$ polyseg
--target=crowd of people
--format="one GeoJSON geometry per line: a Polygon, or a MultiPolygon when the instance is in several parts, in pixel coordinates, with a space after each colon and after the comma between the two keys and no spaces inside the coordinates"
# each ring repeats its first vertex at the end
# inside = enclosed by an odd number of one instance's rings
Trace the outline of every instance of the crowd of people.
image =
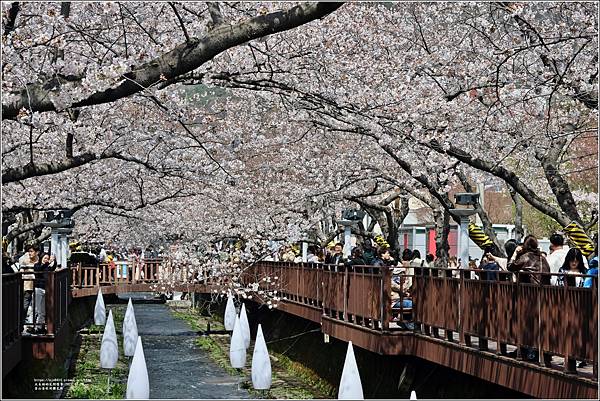
{"type": "Polygon", "coordinates": [[[57,265],[55,257],[49,253],[40,251],[34,246],[31,245],[26,248],[26,252],[19,258],[17,263],[13,263],[10,257],[3,251],[3,274],[22,272],[23,286],[23,322],[27,324],[25,329],[25,333],[44,334],[47,332],[46,325],[45,300],[46,284],[48,272],[56,270],[57,265]]]}
{"type": "MultiPolygon", "coordinates": [[[[467,265],[469,270],[462,272],[467,279],[498,280],[501,272],[511,272],[515,274],[505,276],[523,283],[584,287],[589,288],[593,286],[593,276],[598,276],[598,260],[597,251],[587,259],[578,248],[571,248],[566,244],[565,237],[560,233],[554,233],[550,238],[550,253],[548,254],[540,249],[538,241],[533,235],[526,236],[521,244],[512,238],[504,243],[504,248],[507,257],[501,257],[493,254],[493,248],[485,249],[481,260],[470,259],[467,265]]],[[[349,256],[345,257],[343,251],[343,244],[338,243],[324,249],[313,245],[308,247],[306,262],[311,263],[320,263],[349,266],[360,265],[386,266],[392,270],[392,309],[412,309],[412,296],[414,268],[422,268],[435,267],[435,256],[429,253],[423,259],[419,250],[405,249],[397,254],[387,246],[377,246],[368,241],[361,246],[357,246],[352,249],[349,256]]],[[[267,259],[298,263],[303,261],[300,251],[288,246],[281,249],[278,254],[267,259]]],[[[441,267],[450,269],[452,277],[460,277],[461,271],[461,260],[451,255],[446,265],[441,267]]]]}
{"type": "MultiPolygon", "coordinates": [[[[598,268],[597,250],[588,260],[578,248],[571,248],[566,244],[564,236],[560,233],[554,233],[550,238],[550,253],[548,254],[540,249],[538,241],[534,235],[527,235],[521,244],[513,239],[506,240],[504,247],[507,257],[501,257],[493,254],[493,248],[485,249],[481,260],[469,258],[468,269],[476,270],[467,277],[488,280],[498,280],[498,272],[509,272],[520,273],[520,282],[525,282],[586,287],[592,287],[592,276],[597,276],[598,268]],[[546,274],[528,274],[526,273],[548,273],[546,274]]],[[[427,254],[423,259],[419,250],[405,249],[401,252],[396,253],[388,246],[373,245],[369,240],[360,245],[352,248],[349,257],[344,256],[342,243],[338,243],[326,248],[321,248],[315,245],[308,246],[306,261],[310,263],[320,263],[351,266],[356,265],[388,266],[397,274],[413,275],[414,267],[435,267],[435,255],[427,254]]],[[[280,249],[277,254],[265,259],[299,263],[304,260],[298,249],[288,246],[280,249]]],[[[453,277],[459,277],[462,262],[452,255],[445,266],[438,266],[452,269],[453,277]]]]}
{"type": "MultiPolygon", "coordinates": [[[[486,280],[498,280],[500,272],[513,272],[512,279],[537,284],[584,287],[588,288],[593,286],[593,276],[598,276],[598,264],[597,249],[588,261],[578,248],[570,248],[565,242],[564,235],[555,232],[550,238],[550,254],[543,253],[535,236],[529,235],[520,243],[512,239],[505,242],[504,247],[507,257],[503,258],[493,254],[491,249],[486,249],[480,261],[469,260],[468,267],[474,271],[463,271],[467,278],[486,280]]],[[[372,244],[370,240],[351,249],[350,255],[344,256],[344,245],[338,242],[325,249],[312,244],[307,250],[306,261],[310,263],[321,263],[348,266],[369,265],[386,267],[391,270],[391,296],[393,309],[411,309],[414,269],[436,267],[435,256],[429,253],[423,258],[419,250],[405,249],[401,252],[394,252],[388,245],[372,244]]],[[[23,272],[24,310],[25,321],[34,327],[32,332],[43,333],[45,329],[45,289],[47,272],[56,269],[55,256],[41,251],[30,245],[15,264],[3,253],[3,273],[23,272]]],[[[97,249],[95,253],[87,252],[73,252],[69,263],[106,263],[113,267],[110,274],[114,274],[114,266],[120,261],[145,258],[156,258],[162,256],[162,250],[155,251],[151,246],[143,250],[139,248],[119,251],[107,251],[103,248],[97,249]]],[[[278,253],[265,259],[299,263],[304,260],[298,249],[288,246],[280,249],[278,253]]],[[[461,260],[451,256],[443,268],[450,268],[452,277],[459,277],[461,273],[461,260]]]]}

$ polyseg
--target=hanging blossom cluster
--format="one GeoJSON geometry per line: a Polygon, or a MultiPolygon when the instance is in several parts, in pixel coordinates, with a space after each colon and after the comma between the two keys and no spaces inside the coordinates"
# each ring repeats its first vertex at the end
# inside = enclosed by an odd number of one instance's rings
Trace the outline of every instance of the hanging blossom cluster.
{"type": "MultiPolygon", "coordinates": [[[[285,291],[278,276],[265,274],[254,266],[273,251],[273,244],[263,241],[246,241],[242,249],[240,240],[225,246],[221,243],[212,245],[211,249],[201,249],[187,244],[171,245],[168,252],[164,254],[158,267],[158,282],[150,286],[152,290],[160,292],[168,292],[177,289],[185,290],[186,286],[205,285],[212,289],[212,295],[215,300],[231,294],[240,299],[258,299],[270,309],[277,307],[282,298],[282,291],[285,291]]],[[[144,259],[137,262],[144,263],[144,259]]]]}

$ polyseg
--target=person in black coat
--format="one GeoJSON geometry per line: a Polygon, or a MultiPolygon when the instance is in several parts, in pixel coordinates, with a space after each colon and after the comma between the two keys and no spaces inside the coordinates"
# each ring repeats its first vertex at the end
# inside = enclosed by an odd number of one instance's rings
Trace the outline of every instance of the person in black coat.
{"type": "Polygon", "coordinates": [[[15,273],[15,272],[11,266],[12,266],[12,261],[9,255],[4,251],[3,250],[2,261],[2,265],[3,269],[2,273],[5,274],[10,274],[15,273]]]}
{"type": "Polygon", "coordinates": [[[340,264],[344,262],[343,251],[343,247],[341,243],[336,243],[334,247],[334,251],[332,254],[328,254],[326,257],[325,262],[327,264],[336,264],[334,265],[340,264]]]}
{"type": "Polygon", "coordinates": [[[378,253],[378,257],[374,260],[373,265],[376,266],[381,266],[392,267],[396,265],[396,263],[393,257],[391,256],[389,248],[386,247],[384,248],[379,249],[378,253]]]}
{"type": "Polygon", "coordinates": [[[364,260],[363,253],[360,247],[355,247],[352,251],[349,260],[345,262],[345,266],[349,266],[366,265],[366,261],[364,260]]]}
{"type": "Polygon", "coordinates": [[[56,270],[56,261],[54,257],[46,253],[42,257],[34,266],[35,277],[34,286],[35,323],[34,334],[41,334],[45,333],[45,294],[46,284],[48,277],[48,272],[56,270]]]}

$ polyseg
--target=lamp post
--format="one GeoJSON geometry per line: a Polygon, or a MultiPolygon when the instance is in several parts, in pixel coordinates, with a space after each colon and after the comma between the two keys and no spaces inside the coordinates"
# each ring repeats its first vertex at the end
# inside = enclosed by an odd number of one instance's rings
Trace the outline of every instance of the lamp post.
{"type": "Polygon", "coordinates": [[[301,242],[302,244],[302,260],[305,264],[306,263],[308,259],[308,248],[309,242],[312,243],[316,243],[317,241],[317,237],[316,230],[312,229],[307,230],[309,231],[304,232],[301,242]]]}
{"type": "Polygon", "coordinates": [[[302,243],[302,262],[306,263],[307,262],[308,250],[308,242],[305,240],[303,240],[302,243]]]}
{"type": "MultiPolygon", "coordinates": [[[[475,208],[462,208],[460,209],[450,209],[449,212],[460,219],[460,223],[459,252],[461,260],[461,264],[458,268],[468,269],[469,265],[469,241],[468,226],[470,221],[468,217],[476,213],[475,208]]],[[[478,202],[479,197],[479,193],[455,193],[456,205],[473,206],[478,202]]],[[[462,333],[462,307],[461,302],[462,297],[458,297],[458,320],[459,324],[458,329],[459,333],[462,333]]],[[[461,279],[458,285],[458,292],[462,291],[462,279],[466,275],[460,274],[461,279]]],[[[469,271],[466,277],[471,278],[472,273],[469,271]]]]}
{"type": "Polygon", "coordinates": [[[42,222],[43,225],[51,228],[51,253],[55,255],[57,263],[61,268],[67,267],[68,249],[68,236],[72,233],[72,229],[74,225],[72,218],[72,211],[68,209],[61,209],[59,210],[46,212],[46,221],[42,222]]]}
{"type": "Polygon", "coordinates": [[[358,225],[360,221],[362,221],[366,213],[364,211],[353,209],[348,209],[343,211],[342,215],[342,219],[337,221],[337,224],[344,227],[344,243],[343,254],[345,258],[349,258],[352,249],[351,244],[351,228],[358,225]]]}
{"type": "MultiPolygon", "coordinates": [[[[474,209],[463,208],[459,209],[450,209],[450,213],[460,218],[459,254],[461,261],[461,268],[468,268],[469,256],[469,239],[468,226],[470,221],[469,216],[474,215],[477,211],[474,209]]],[[[457,193],[455,197],[457,205],[474,206],[477,202],[479,198],[479,193],[457,193]]]]}

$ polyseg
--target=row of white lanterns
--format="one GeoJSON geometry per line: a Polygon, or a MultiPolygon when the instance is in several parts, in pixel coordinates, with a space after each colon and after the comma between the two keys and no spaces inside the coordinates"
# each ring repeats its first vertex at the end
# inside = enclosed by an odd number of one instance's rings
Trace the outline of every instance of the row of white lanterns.
{"type": "MultiPolygon", "coordinates": [[[[224,317],[224,328],[229,331],[233,330],[230,346],[230,363],[233,368],[245,368],[246,360],[246,352],[250,344],[250,330],[245,306],[242,302],[240,314],[236,313],[233,297],[229,292],[224,317]]],[[[251,369],[252,382],[255,389],[265,390],[270,388],[272,380],[270,360],[263,333],[261,324],[259,324],[253,353],[251,369]]],[[[362,385],[353,349],[352,341],[349,341],[338,393],[338,399],[351,399],[360,400],[364,399],[362,385]]],[[[410,400],[417,400],[415,391],[411,391],[410,400]]]]}
{"type": "MultiPolygon", "coordinates": [[[[123,322],[123,347],[124,355],[129,357],[133,356],[130,366],[127,384],[126,395],[126,399],[149,399],[149,382],[147,368],[143,349],[141,336],[138,336],[137,325],[133,305],[130,297],[123,322]]],[[[108,318],[106,320],[106,310],[101,291],[99,289],[94,312],[94,321],[96,325],[103,325],[105,326],[100,349],[100,366],[105,369],[109,369],[109,390],[110,388],[110,372],[116,366],[119,356],[119,350],[112,310],[109,311],[108,318]]]]}
{"type": "MultiPolygon", "coordinates": [[[[128,377],[126,395],[126,399],[149,399],[149,381],[141,338],[138,334],[133,305],[130,297],[123,322],[124,355],[129,357],[133,356],[128,377]]],[[[250,345],[251,338],[249,324],[245,306],[243,302],[238,316],[236,311],[232,295],[229,293],[224,316],[224,326],[227,331],[232,331],[230,346],[230,363],[233,368],[244,368],[246,364],[246,352],[250,345]]],[[[108,313],[108,320],[106,320],[106,311],[101,290],[99,290],[94,313],[94,320],[96,325],[105,325],[100,352],[100,367],[107,369],[112,369],[116,366],[119,354],[118,345],[112,310],[108,313]]],[[[252,358],[251,373],[253,387],[258,390],[268,390],[272,383],[272,373],[270,359],[263,333],[261,324],[259,324],[252,358]]],[[[338,392],[338,399],[353,399],[360,400],[364,399],[362,385],[353,349],[352,341],[349,341],[338,392]]],[[[417,400],[416,393],[412,390],[410,400],[417,400]]]]}

